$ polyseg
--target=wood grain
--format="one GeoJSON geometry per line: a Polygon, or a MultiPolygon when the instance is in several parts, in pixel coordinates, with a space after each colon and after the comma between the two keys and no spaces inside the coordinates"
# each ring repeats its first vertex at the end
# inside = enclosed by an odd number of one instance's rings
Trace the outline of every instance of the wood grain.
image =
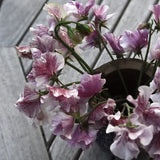
{"type": "Polygon", "coordinates": [[[41,133],[39,129],[32,126],[30,120],[26,119],[26,117],[15,108],[14,105],[21,92],[23,91],[23,87],[25,82],[21,68],[14,48],[0,48],[0,74],[1,72],[0,81],[0,105],[1,103],[0,112],[0,152],[1,160],[14,160],[12,159],[19,160],[49,160],[48,156],[43,140],[41,133]]]}
{"type": "Polygon", "coordinates": [[[42,7],[45,1],[46,0],[35,0],[37,1],[31,0],[4,0],[0,9],[0,46],[14,46],[19,40],[32,21],[36,16],[36,15],[38,12],[42,7]]]}

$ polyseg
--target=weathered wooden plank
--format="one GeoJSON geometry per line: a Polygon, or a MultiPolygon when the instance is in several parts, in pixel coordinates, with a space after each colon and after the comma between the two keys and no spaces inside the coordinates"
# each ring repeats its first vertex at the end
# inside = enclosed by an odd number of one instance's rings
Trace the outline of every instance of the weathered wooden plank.
{"type": "Polygon", "coordinates": [[[68,142],[66,142],[59,137],[56,137],[56,138],[53,143],[50,149],[51,155],[53,160],[64,160],[64,156],[65,158],[65,160],[71,160],[75,158],[73,157],[75,157],[77,153],[79,148],[75,147],[71,147],[71,146],[66,143],[68,142]]]}
{"type": "MultiPolygon", "coordinates": [[[[115,29],[114,33],[117,37],[118,36],[122,34],[123,34],[126,29],[129,30],[135,30],[141,22],[145,21],[150,12],[148,8],[157,1],[155,0],[146,1],[144,0],[139,1],[135,0],[132,0],[129,5],[124,14],[119,23],[115,29]]],[[[96,64],[95,67],[96,68],[105,63],[109,61],[110,59],[107,53],[104,51],[99,59],[96,64]]]]}
{"type": "Polygon", "coordinates": [[[0,81],[0,105],[1,103],[0,112],[0,148],[0,152],[1,160],[13,160],[11,159],[20,160],[49,160],[48,156],[43,140],[41,133],[39,129],[32,126],[30,121],[21,113],[14,107],[14,105],[21,92],[23,91],[25,80],[14,48],[0,48],[0,74],[1,72],[0,81]]]}
{"type": "Polygon", "coordinates": [[[35,0],[37,1],[29,0],[4,0],[1,7],[0,12],[0,46],[12,46],[16,44],[18,44],[17,43],[34,18],[43,5],[45,1],[46,0],[35,0]]]}
{"type": "Polygon", "coordinates": [[[105,151],[105,152],[101,150],[101,148],[96,144],[98,143],[94,143],[92,147],[91,147],[87,150],[83,152],[82,153],[80,157],[79,156],[79,160],[112,160],[113,156],[110,152],[111,151],[105,151]]]}

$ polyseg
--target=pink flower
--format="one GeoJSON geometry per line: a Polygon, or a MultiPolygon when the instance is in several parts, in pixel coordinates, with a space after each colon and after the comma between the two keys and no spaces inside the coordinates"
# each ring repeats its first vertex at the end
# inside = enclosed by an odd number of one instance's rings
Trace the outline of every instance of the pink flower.
{"type": "Polygon", "coordinates": [[[154,77],[150,84],[150,86],[154,92],[156,89],[160,89],[160,67],[157,67],[154,77]]]}
{"type": "Polygon", "coordinates": [[[61,5],[57,3],[48,3],[50,4],[45,4],[44,9],[45,10],[50,14],[48,15],[50,15],[59,19],[59,20],[64,19],[67,15],[66,11],[64,9],[63,5],[61,5]]]}
{"type": "Polygon", "coordinates": [[[132,103],[135,107],[135,108],[134,112],[138,114],[138,115],[143,114],[143,113],[150,105],[149,99],[152,93],[152,91],[150,87],[146,86],[141,86],[137,89],[139,90],[139,94],[137,99],[133,99],[133,97],[129,95],[127,98],[128,101],[132,103]]]}
{"type": "Polygon", "coordinates": [[[112,48],[114,52],[114,53],[119,54],[125,53],[124,52],[124,51],[122,47],[123,46],[121,46],[119,41],[120,37],[118,38],[117,38],[111,33],[106,33],[104,36],[112,48]]]}
{"type": "Polygon", "coordinates": [[[149,31],[146,29],[141,29],[143,30],[138,29],[137,30],[133,32],[129,31],[126,31],[124,35],[121,36],[120,40],[120,44],[124,49],[126,51],[132,51],[136,52],[143,48],[144,47],[148,44],[148,37],[149,31]]]}
{"type": "Polygon", "coordinates": [[[95,23],[99,22],[100,21],[104,22],[111,18],[113,15],[114,14],[108,14],[109,8],[107,5],[104,5],[100,6],[96,5],[93,7],[93,11],[95,16],[95,23]]]}
{"type": "Polygon", "coordinates": [[[86,100],[82,98],[82,99],[78,96],[78,92],[77,89],[65,89],[56,87],[52,87],[48,86],[48,91],[49,89],[50,95],[51,97],[55,98],[56,102],[57,100],[62,110],[68,113],[77,113],[79,111],[81,114],[85,112],[86,110],[86,100]]]}
{"type": "Polygon", "coordinates": [[[16,107],[19,111],[24,112],[27,116],[31,118],[35,118],[38,114],[40,111],[40,104],[41,106],[39,92],[37,91],[36,90],[35,86],[33,84],[27,83],[25,86],[24,90],[24,94],[18,99],[16,103],[16,107]]]}
{"type": "Polygon", "coordinates": [[[160,132],[156,133],[158,134],[155,134],[151,142],[145,149],[148,153],[149,153],[150,157],[154,158],[154,160],[159,160],[160,158],[160,132]]]}
{"type": "Polygon", "coordinates": [[[81,97],[88,97],[92,96],[100,91],[105,83],[105,79],[101,79],[101,74],[90,75],[86,73],[85,72],[82,76],[80,85],[79,85],[77,89],[78,89],[78,95],[81,97]]]}
{"type": "Polygon", "coordinates": [[[31,47],[30,46],[26,46],[24,47],[16,47],[16,49],[18,56],[25,58],[26,58],[32,59],[31,47]]]}
{"type": "Polygon", "coordinates": [[[99,42],[99,41],[96,40],[99,39],[99,35],[98,35],[97,31],[93,30],[93,32],[92,32],[87,36],[84,38],[83,43],[81,46],[81,49],[85,50],[87,48],[94,47],[98,48],[100,44],[101,45],[99,42]]]}
{"type": "Polygon", "coordinates": [[[72,116],[68,115],[63,112],[57,112],[55,116],[53,118],[52,123],[52,127],[51,127],[53,134],[58,135],[62,135],[69,139],[71,138],[71,136],[73,125],[73,120],[74,120],[72,116]]]}
{"type": "Polygon", "coordinates": [[[42,53],[51,52],[53,52],[55,50],[56,44],[56,40],[55,40],[50,36],[44,36],[40,37],[36,36],[38,37],[34,37],[31,43],[31,48],[32,54],[34,58],[40,58],[42,53]]]}
{"type": "Polygon", "coordinates": [[[160,5],[153,5],[153,8],[151,10],[153,13],[154,14],[156,23],[159,23],[160,21],[160,5]]]}
{"type": "Polygon", "coordinates": [[[156,43],[155,48],[150,51],[150,54],[149,57],[150,55],[149,59],[152,60],[160,60],[160,39],[159,37],[156,43]]]}
{"type": "Polygon", "coordinates": [[[151,141],[153,137],[153,133],[154,129],[152,125],[148,126],[139,122],[139,118],[136,114],[132,114],[129,120],[130,120],[131,124],[136,126],[132,128],[125,126],[127,127],[111,126],[113,125],[109,124],[106,131],[107,133],[114,132],[116,133],[116,136],[113,143],[110,147],[112,153],[119,157],[119,158],[127,160],[130,160],[137,157],[139,153],[139,149],[138,147],[140,142],[141,146],[147,146],[151,141]]]}
{"type": "Polygon", "coordinates": [[[65,11],[66,9],[67,14],[70,18],[71,15],[72,19],[75,19],[73,20],[77,21],[84,17],[88,15],[90,8],[94,5],[95,1],[93,0],[88,0],[88,2],[87,2],[85,7],[83,7],[83,4],[77,1],[76,2],[74,1],[69,2],[65,4],[64,5],[65,11]]]}
{"type": "Polygon", "coordinates": [[[30,30],[34,35],[40,37],[45,36],[49,36],[49,28],[46,27],[42,25],[37,25],[37,28],[35,28],[31,27],[30,30]]]}
{"type": "Polygon", "coordinates": [[[89,124],[94,124],[94,127],[97,129],[99,129],[104,126],[108,123],[108,120],[107,119],[108,115],[112,115],[114,111],[114,109],[116,105],[115,101],[114,100],[109,98],[107,102],[101,105],[95,109],[92,113],[89,118],[89,124]]]}
{"type": "Polygon", "coordinates": [[[29,81],[36,82],[38,87],[45,83],[48,84],[50,80],[50,78],[53,78],[55,74],[56,76],[57,71],[61,70],[63,68],[64,64],[64,60],[63,56],[57,53],[54,53],[48,52],[44,54],[39,58],[35,59],[34,64],[33,62],[32,70],[28,76],[29,77],[27,77],[29,81]]]}
{"type": "Polygon", "coordinates": [[[56,24],[57,26],[57,21],[55,17],[50,16],[46,17],[48,18],[49,29],[49,33],[52,35],[56,34],[54,32],[54,31],[56,24]]]}
{"type": "Polygon", "coordinates": [[[76,125],[74,129],[71,136],[73,138],[69,139],[66,139],[66,138],[62,136],[62,138],[66,140],[67,142],[73,146],[79,146],[84,150],[88,148],[89,148],[90,145],[95,141],[98,130],[93,129],[95,128],[89,127],[88,129],[84,129],[80,127],[82,126],[76,125]]]}
{"type": "Polygon", "coordinates": [[[154,129],[156,133],[159,132],[160,132],[160,122],[159,124],[160,120],[160,103],[152,103],[150,107],[151,108],[146,109],[144,112],[143,117],[146,125],[153,125],[154,127],[154,129]]]}

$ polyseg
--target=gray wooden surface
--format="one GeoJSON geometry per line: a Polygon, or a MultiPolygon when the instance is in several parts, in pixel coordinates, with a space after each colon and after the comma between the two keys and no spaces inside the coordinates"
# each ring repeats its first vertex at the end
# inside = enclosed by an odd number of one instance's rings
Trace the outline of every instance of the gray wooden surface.
{"type": "MultiPolygon", "coordinates": [[[[48,126],[41,128],[34,128],[31,124],[30,120],[20,113],[14,108],[14,104],[20,93],[22,92],[25,81],[25,76],[30,69],[31,61],[27,60],[22,60],[17,57],[14,47],[16,45],[27,45],[32,37],[29,31],[30,26],[36,26],[36,24],[47,23],[47,21],[45,21],[46,13],[42,12],[42,8],[46,2],[53,2],[64,3],[69,1],[67,0],[3,0],[0,7],[0,80],[0,144],[0,160],[113,160],[112,156],[107,152],[102,152],[96,143],[86,151],[82,151],[81,149],[71,147],[65,142],[58,137],[52,135],[48,126]]],[[[148,9],[151,4],[158,3],[158,0],[96,0],[96,3],[102,3],[110,6],[110,13],[116,13],[112,20],[107,23],[109,27],[115,35],[119,35],[123,33],[124,29],[133,30],[140,22],[149,20],[151,15],[148,9]]],[[[85,52],[81,55],[88,63],[91,67],[95,68],[110,60],[105,52],[100,53],[91,50],[85,52]]],[[[64,82],[73,81],[79,79],[80,75],[72,70],[71,68],[66,66],[60,79],[64,82]]],[[[79,0],[84,3],[88,0],[79,0]]],[[[78,65],[75,61],[73,65],[78,65]]]]}

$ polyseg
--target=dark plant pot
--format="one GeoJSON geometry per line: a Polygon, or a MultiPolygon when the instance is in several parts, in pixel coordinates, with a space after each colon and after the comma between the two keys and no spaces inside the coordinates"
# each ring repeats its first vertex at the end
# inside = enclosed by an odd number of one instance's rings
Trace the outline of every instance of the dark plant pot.
{"type": "MultiPolygon", "coordinates": [[[[136,98],[138,93],[137,86],[138,82],[138,78],[143,64],[144,64],[144,62],[138,59],[120,59],[113,62],[114,61],[105,64],[101,66],[95,70],[95,73],[102,73],[102,77],[106,79],[105,89],[106,88],[108,88],[108,93],[109,91],[110,98],[117,99],[126,99],[127,94],[126,93],[122,84],[121,81],[120,77],[117,71],[117,67],[118,67],[121,73],[127,88],[129,94],[136,98]]],[[[104,151],[109,150],[110,146],[113,142],[114,137],[115,137],[114,133],[106,134],[106,127],[102,127],[99,131],[97,135],[97,140],[96,140],[99,145],[104,151]]],[[[145,71],[142,77],[142,79],[140,85],[145,85],[149,84],[149,80],[150,81],[153,74],[154,70],[153,66],[149,66],[145,71]]],[[[151,159],[147,153],[143,150],[142,149],[137,159],[140,160],[151,160],[151,159]]],[[[122,111],[121,104],[125,102],[126,101],[123,101],[117,104],[118,110],[122,111]]],[[[120,159],[116,157],[115,158],[116,160],[120,159]]],[[[145,65],[148,66],[148,63],[145,65]]]]}

